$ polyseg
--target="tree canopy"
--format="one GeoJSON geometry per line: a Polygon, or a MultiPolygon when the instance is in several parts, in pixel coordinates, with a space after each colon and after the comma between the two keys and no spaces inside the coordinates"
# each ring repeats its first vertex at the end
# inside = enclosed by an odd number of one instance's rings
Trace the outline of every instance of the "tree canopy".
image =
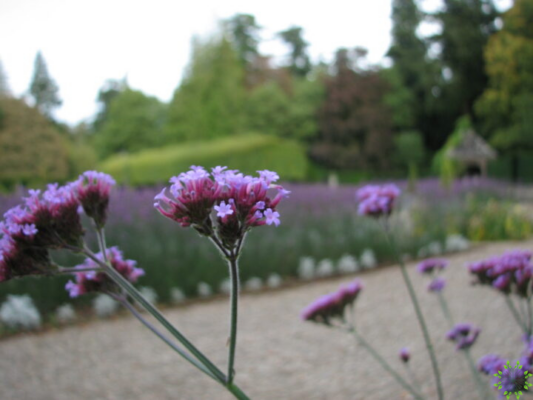
{"type": "Polygon", "coordinates": [[[35,59],[33,76],[31,82],[29,91],[35,105],[42,113],[48,117],[50,117],[53,110],[61,105],[62,101],[59,96],[59,87],[49,74],[47,66],[41,52],[38,52],[35,59]]]}

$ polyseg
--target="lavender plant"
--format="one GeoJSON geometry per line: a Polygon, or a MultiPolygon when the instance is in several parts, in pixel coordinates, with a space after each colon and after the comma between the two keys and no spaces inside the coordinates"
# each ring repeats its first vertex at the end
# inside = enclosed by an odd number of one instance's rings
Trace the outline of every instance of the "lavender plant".
{"type": "Polygon", "coordinates": [[[111,189],[116,184],[109,175],[93,171],[86,172],[77,180],[64,186],[52,184],[42,193],[37,190],[30,190],[23,203],[13,207],[4,214],[5,220],[0,223],[0,282],[26,276],[51,276],[70,273],[75,278],[65,285],[72,298],[90,293],[98,293],[108,295],[124,306],[143,324],[177,353],[199,370],[225,387],[238,399],[248,399],[245,393],[234,383],[239,283],[238,261],[247,234],[252,228],[264,225],[280,225],[280,215],[275,208],[289,192],[279,185],[274,184],[279,178],[275,172],[259,170],[259,177],[245,176],[238,171],[219,167],[214,168],[211,174],[201,167],[192,166],[191,170],[172,178],[168,197],[165,188],[155,199],[155,208],[163,215],[185,227],[191,227],[214,244],[228,264],[231,282],[231,314],[227,374],[223,373],[174,326],[160,312],[133,284],[145,271],[137,267],[135,261],[126,259],[117,247],[107,248],[104,232],[111,189]],[[51,250],[66,251],[87,256],[83,263],[73,268],[63,267],[52,261],[51,250]],[[98,242],[99,252],[91,251],[85,239],[85,228],[82,223],[82,211],[92,221],[98,242]],[[160,326],[156,326],[139,313],[136,303],[155,318],[160,326]],[[270,197],[270,188],[276,191],[276,196],[270,197]]]}
{"type": "MultiPolygon", "coordinates": [[[[389,184],[381,186],[369,185],[358,190],[356,196],[359,202],[358,213],[375,218],[382,224],[390,246],[401,268],[402,276],[406,285],[420,325],[432,365],[439,400],[443,400],[443,392],[440,374],[433,346],[428,331],[417,297],[401,256],[396,247],[389,225],[389,219],[401,190],[395,185],[389,184]]],[[[335,299],[342,296],[343,290],[338,293],[320,298],[304,312],[303,319],[310,320],[317,320],[311,317],[315,315],[314,309],[326,311],[325,318],[321,312],[318,320],[330,326],[330,320],[333,316],[341,319],[343,326],[347,324],[344,314],[345,304],[335,299]]],[[[356,330],[353,324],[349,324],[346,329],[353,334],[361,345],[381,364],[383,368],[393,376],[399,384],[407,390],[417,399],[422,399],[420,393],[403,379],[356,330]]]]}

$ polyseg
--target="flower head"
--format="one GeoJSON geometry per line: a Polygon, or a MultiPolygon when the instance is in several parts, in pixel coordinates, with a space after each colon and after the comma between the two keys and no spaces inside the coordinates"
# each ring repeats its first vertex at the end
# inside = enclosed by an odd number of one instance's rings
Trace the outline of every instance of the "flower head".
{"type": "Polygon", "coordinates": [[[49,250],[81,246],[81,239],[84,232],[78,211],[79,203],[70,185],[62,186],[55,184],[50,184],[42,194],[40,190],[30,190],[23,203],[8,210],[4,215],[4,221],[0,222],[0,281],[26,275],[49,274],[56,270],[49,258],[49,250]]]}
{"type": "Polygon", "coordinates": [[[446,334],[446,338],[457,343],[456,350],[461,350],[469,348],[474,344],[481,331],[479,328],[474,328],[471,324],[465,323],[460,323],[455,325],[453,329],[452,329],[446,334]]]}
{"type": "Polygon", "coordinates": [[[398,187],[392,184],[382,185],[383,186],[371,185],[365,186],[357,191],[356,196],[359,202],[358,213],[361,215],[366,215],[375,217],[379,217],[383,215],[387,216],[392,212],[396,199],[400,196],[400,191],[398,187]]]}
{"type": "Polygon", "coordinates": [[[498,256],[493,256],[487,259],[469,264],[468,268],[471,274],[475,275],[477,284],[489,285],[495,289],[507,295],[513,293],[522,297],[527,297],[528,286],[532,284],[533,266],[531,261],[532,253],[528,251],[520,250],[512,250],[498,256]]]}
{"type": "MultiPolygon", "coordinates": [[[[115,284],[104,272],[90,271],[83,271],[75,273],[76,282],[70,281],[65,286],[71,297],[77,297],[84,294],[92,292],[114,292],[117,288],[115,284]]],[[[145,274],[144,270],[140,268],[136,268],[136,262],[133,260],[125,260],[121,251],[116,247],[111,247],[106,250],[106,257],[112,267],[132,283],[135,283],[139,277],[145,274]]],[[[88,258],[77,268],[99,268],[99,264],[88,258]]],[[[105,260],[101,252],[95,256],[101,260],[105,260]]]]}
{"type": "Polygon", "coordinates": [[[93,171],[86,171],[71,185],[76,194],[86,214],[95,221],[98,227],[103,227],[107,218],[107,212],[111,188],[115,185],[115,181],[111,176],[101,172],[93,171]]]}
{"type": "Polygon", "coordinates": [[[356,280],[346,285],[342,286],[335,292],[324,295],[320,297],[304,309],[301,314],[301,319],[307,321],[311,321],[319,323],[330,324],[331,320],[337,318],[342,319],[346,307],[353,304],[363,287],[359,280],[356,280]]]}
{"type": "Polygon", "coordinates": [[[225,167],[214,167],[209,174],[203,167],[193,166],[191,170],[170,179],[172,184],[169,189],[165,189],[155,197],[155,208],[163,215],[177,222],[184,227],[192,226],[200,233],[209,236],[216,233],[226,249],[231,249],[242,238],[247,231],[253,227],[264,225],[280,225],[280,215],[276,208],[282,199],[288,196],[289,192],[279,185],[273,183],[280,179],[276,173],[268,170],[259,171],[259,178],[245,175],[236,170],[229,170],[225,167]],[[216,219],[212,220],[213,209],[216,213],[216,219]]]}
{"type": "Polygon", "coordinates": [[[497,355],[493,354],[489,354],[479,358],[477,366],[479,371],[487,375],[492,375],[498,371],[503,370],[506,363],[504,359],[497,355]]]}
{"type": "Polygon", "coordinates": [[[401,349],[399,353],[399,358],[405,363],[407,363],[410,359],[411,355],[408,349],[404,347],[404,348],[401,349]]]}
{"type": "Polygon", "coordinates": [[[431,274],[437,270],[442,270],[448,266],[448,260],[441,258],[430,258],[423,261],[419,263],[417,267],[417,271],[422,274],[431,274]]]}
{"type": "Polygon", "coordinates": [[[439,292],[443,290],[446,284],[446,280],[445,279],[440,277],[435,277],[429,284],[427,288],[429,292],[439,292]]]}

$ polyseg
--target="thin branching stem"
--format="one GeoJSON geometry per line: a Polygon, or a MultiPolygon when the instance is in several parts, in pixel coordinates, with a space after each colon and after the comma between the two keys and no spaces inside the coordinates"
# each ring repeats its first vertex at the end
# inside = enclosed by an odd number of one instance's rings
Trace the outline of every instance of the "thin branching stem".
{"type": "Polygon", "coordinates": [[[435,353],[429,332],[424,318],[415,292],[404,262],[400,255],[393,237],[393,236],[385,220],[385,234],[395,257],[400,266],[401,272],[414,308],[425,342],[427,350],[429,354],[432,367],[435,378],[438,397],[439,400],[443,400],[444,397],[440,373],[435,353]]]}
{"type": "Polygon", "coordinates": [[[377,351],[359,334],[353,326],[348,326],[347,328],[348,332],[352,333],[358,342],[382,367],[384,369],[405,389],[414,396],[415,399],[419,400],[423,400],[423,397],[419,394],[415,388],[414,388],[397,373],[377,351]]]}

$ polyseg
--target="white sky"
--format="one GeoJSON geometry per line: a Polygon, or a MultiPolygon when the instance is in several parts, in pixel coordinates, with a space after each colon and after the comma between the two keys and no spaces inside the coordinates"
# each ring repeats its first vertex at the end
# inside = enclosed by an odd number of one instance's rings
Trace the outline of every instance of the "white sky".
{"type": "MultiPolygon", "coordinates": [[[[99,89],[107,79],[120,79],[127,76],[130,86],[166,101],[170,100],[190,56],[190,39],[195,34],[205,34],[214,30],[217,21],[239,13],[252,14],[263,28],[261,52],[277,56],[285,54],[286,48],[273,38],[275,33],[296,24],[304,28],[304,37],[310,44],[309,50],[314,62],[321,58],[329,61],[336,48],[362,46],[369,50],[369,62],[381,63],[390,43],[390,22],[391,0],[352,0],[304,1],[276,0],[264,1],[242,0],[199,0],[195,1],[165,0],[138,1],[133,0],[0,0],[0,57],[12,92],[19,97],[27,91],[32,76],[34,59],[38,50],[42,51],[50,74],[58,83],[63,104],[56,114],[57,119],[72,124],[92,117],[96,111],[96,97],[99,89]]],[[[439,5],[441,0],[421,0],[421,7],[427,10],[435,10],[439,5]]],[[[495,0],[500,9],[507,9],[513,0],[495,0]]],[[[424,26],[422,32],[431,32],[432,26],[424,26]]]]}

